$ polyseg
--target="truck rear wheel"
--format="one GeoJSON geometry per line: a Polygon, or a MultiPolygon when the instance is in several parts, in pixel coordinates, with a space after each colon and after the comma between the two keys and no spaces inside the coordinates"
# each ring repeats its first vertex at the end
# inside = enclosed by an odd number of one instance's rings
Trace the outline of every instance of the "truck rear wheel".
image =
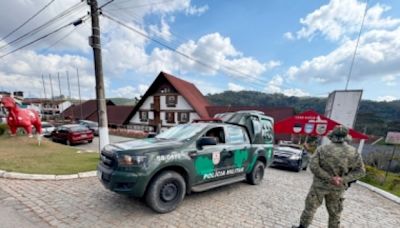
{"type": "Polygon", "coordinates": [[[147,205],[155,211],[159,213],[167,213],[173,211],[181,202],[184,198],[186,193],[186,185],[183,177],[179,173],[172,171],[164,171],[157,176],[153,179],[148,188],[145,198],[147,205]]]}
{"type": "Polygon", "coordinates": [[[246,177],[248,182],[253,185],[257,185],[260,184],[263,178],[265,169],[265,165],[260,161],[257,161],[251,172],[252,173],[247,174],[246,177]]]}

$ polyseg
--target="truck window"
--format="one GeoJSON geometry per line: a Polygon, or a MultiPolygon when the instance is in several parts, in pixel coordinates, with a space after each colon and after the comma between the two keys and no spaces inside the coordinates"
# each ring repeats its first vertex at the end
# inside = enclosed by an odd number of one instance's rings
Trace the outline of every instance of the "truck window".
{"type": "Polygon", "coordinates": [[[210,137],[214,137],[216,140],[218,144],[225,143],[225,139],[224,130],[222,127],[216,127],[218,128],[213,128],[209,130],[208,130],[204,136],[210,137]]]}
{"type": "Polygon", "coordinates": [[[264,142],[264,143],[268,144],[273,143],[274,138],[273,135],[274,135],[272,122],[270,120],[262,118],[261,120],[262,126],[262,134],[264,142]]]}
{"type": "Polygon", "coordinates": [[[227,143],[232,144],[240,144],[249,143],[249,140],[247,134],[243,128],[236,126],[228,126],[227,129],[227,143]]]}

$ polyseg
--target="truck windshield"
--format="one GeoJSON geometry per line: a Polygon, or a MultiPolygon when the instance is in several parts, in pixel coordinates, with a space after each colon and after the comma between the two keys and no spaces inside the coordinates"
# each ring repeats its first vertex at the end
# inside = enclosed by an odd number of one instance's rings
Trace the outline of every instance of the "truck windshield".
{"type": "Polygon", "coordinates": [[[181,140],[185,140],[190,139],[194,136],[198,134],[201,130],[203,130],[205,125],[203,124],[184,124],[182,125],[178,125],[169,129],[162,133],[156,136],[156,138],[161,139],[173,139],[181,141],[181,140]]]}

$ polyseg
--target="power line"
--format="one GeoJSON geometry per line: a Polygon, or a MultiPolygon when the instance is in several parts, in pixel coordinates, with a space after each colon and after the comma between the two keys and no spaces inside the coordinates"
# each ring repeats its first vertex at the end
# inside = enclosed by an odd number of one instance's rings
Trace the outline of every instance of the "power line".
{"type": "Polygon", "coordinates": [[[6,39],[21,28],[28,23],[38,15],[49,6],[56,0],[52,0],[48,3],[38,11],[32,16],[29,18],[19,26],[13,30],[5,36],[4,37],[0,39],[0,41],[2,41],[6,39]]]}
{"type": "MultiPolygon", "coordinates": [[[[220,69],[201,61],[174,48],[156,39],[151,37],[143,32],[138,30],[138,29],[132,27],[117,19],[108,15],[103,12],[103,16],[132,31],[156,43],[180,55],[188,59],[197,63],[202,66],[216,71],[220,71],[220,69]]],[[[223,69],[232,73],[234,72],[237,74],[250,78],[253,82],[262,86],[266,86],[261,80],[256,77],[252,75],[246,74],[235,69],[221,65],[221,68],[225,68],[223,69]]]]}
{"type": "Polygon", "coordinates": [[[346,91],[348,89],[348,85],[351,77],[353,67],[359,43],[362,31],[364,24],[364,23],[368,8],[368,0],[366,0],[365,10],[364,13],[362,21],[358,35],[358,37],[356,43],[356,44],[353,55],[350,67],[349,72],[346,83],[345,89],[346,91]]]}
{"type": "Polygon", "coordinates": [[[71,25],[73,25],[78,21],[79,21],[83,22],[85,17],[87,17],[88,16],[84,16],[84,17],[78,20],[67,24],[52,31],[53,32],[47,33],[47,34],[40,37],[24,45],[9,52],[1,56],[0,55],[0,59],[20,50],[24,48],[37,42],[38,41],[43,39],[71,25]]]}
{"type": "Polygon", "coordinates": [[[55,17],[49,20],[43,24],[30,31],[19,37],[15,39],[0,47],[0,51],[1,50],[6,47],[11,45],[12,44],[19,42],[26,38],[28,38],[36,34],[42,30],[49,27],[53,24],[55,24],[59,20],[65,17],[78,8],[83,6],[81,1],[61,13],[55,17]]]}

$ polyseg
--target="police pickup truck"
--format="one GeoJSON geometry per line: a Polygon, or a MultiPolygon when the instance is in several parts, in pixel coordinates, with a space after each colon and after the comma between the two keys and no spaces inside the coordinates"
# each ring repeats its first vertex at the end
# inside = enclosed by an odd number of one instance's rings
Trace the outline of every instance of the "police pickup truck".
{"type": "Polygon", "coordinates": [[[179,125],[169,129],[153,138],[121,142],[107,145],[101,152],[101,160],[97,167],[98,177],[106,188],[117,193],[130,195],[136,197],[143,197],[150,208],[159,213],[166,213],[175,209],[189,192],[198,192],[244,180],[253,185],[259,184],[263,179],[265,167],[269,166],[272,161],[273,153],[273,119],[257,111],[240,111],[242,112],[226,113],[216,115],[219,121],[200,121],[179,125]]]}

